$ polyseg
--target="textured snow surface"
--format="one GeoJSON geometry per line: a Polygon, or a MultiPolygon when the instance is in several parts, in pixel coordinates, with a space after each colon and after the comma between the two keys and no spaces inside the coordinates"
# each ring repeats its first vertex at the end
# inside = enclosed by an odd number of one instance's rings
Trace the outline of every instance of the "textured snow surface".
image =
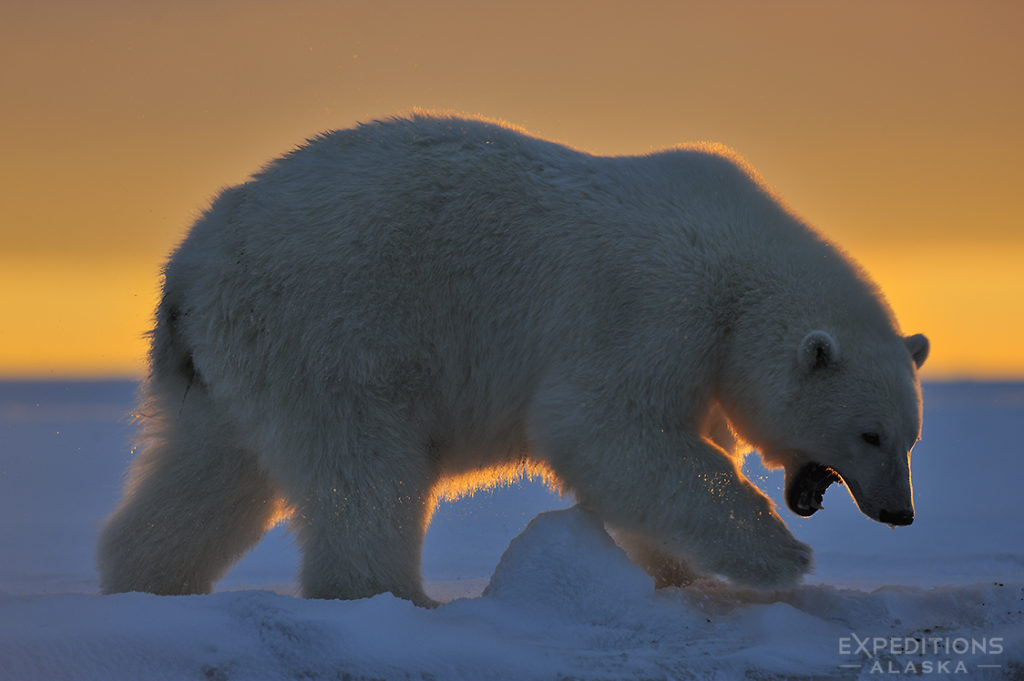
{"type": "MultiPolygon", "coordinates": [[[[826,510],[805,521],[782,511],[795,533],[816,549],[817,569],[800,588],[785,592],[755,592],[708,578],[684,589],[654,590],[649,576],[629,562],[595,519],[533,482],[474,496],[438,510],[423,558],[429,593],[449,602],[429,612],[387,595],[354,602],[304,600],[294,597],[297,552],[284,528],[277,528],[208,596],[97,595],[92,553],[98,522],[113,507],[130,447],[131,383],[0,384],[0,680],[121,679],[561,679],[1024,678],[1024,535],[1017,489],[1024,464],[1020,439],[1024,417],[1024,385],[926,385],[925,436],[913,455],[918,520],[911,527],[890,530],[859,515],[844,489],[834,485],[825,498],[826,510]]],[[[779,500],[782,476],[762,470],[751,456],[746,473],[779,500]]]]}

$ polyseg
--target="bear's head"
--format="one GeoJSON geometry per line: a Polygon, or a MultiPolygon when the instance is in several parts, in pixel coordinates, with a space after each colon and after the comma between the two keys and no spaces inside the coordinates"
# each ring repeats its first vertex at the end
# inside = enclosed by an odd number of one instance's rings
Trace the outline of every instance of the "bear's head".
{"type": "Polygon", "coordinates": [[[834,328],[793,328],[746,339],[745,360],[737,363],[748,368],[734,373],[721,402],[739,435],[756,447],[767,465],[785,469],[785,499],[792,512],[808,517],[821,508],[822,496],[832,482],[844,482],[860,510],[870,518],[891,525],[909,525],[914,517],[909,453],[920,437],[923,415],[918,370],[928,356],[929,343],[925,335],[900,336],[890,324],[864,329],[845,321],[837,322],[834,328]]]}
{"type": "Polygon", "coordinates": [[[910,464],[910,454],[921,433],[921,399],[916,370],[924,363],[930,347],[927,338],[919,333],[892,344],[879,344],[870,351],[851,352],[854,356],[845,361],[835,336],[821,330],[810,330],[797,346],[795,362],[803,384],[789,407],[815,420],[815,427],[789,436],[786,450],[766,454],[778,456],[786,471],[785,496],[788,507],[799,515],[809,516],[821,508],[822,496],[831,482],[844,481],[861,511],[875,520],[894,525],[910,525],[914,517],[910,464]]]}

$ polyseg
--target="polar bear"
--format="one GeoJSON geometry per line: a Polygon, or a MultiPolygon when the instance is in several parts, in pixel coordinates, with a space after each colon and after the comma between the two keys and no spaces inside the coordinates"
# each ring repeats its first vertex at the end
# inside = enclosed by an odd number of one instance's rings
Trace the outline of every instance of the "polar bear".
{"type": "Polygon", "coordinates": [[[830,482],[842,480],[865,515],[897,526],[913,520],[909,454],[922,428],[918,371],[929,351],[924,335],[903,336],[878,290],[848,257],[786,209],[750,167],[728,149],[707,145],[681,147],[641,156],[599,157],[536,138],[503,123],[417,113],[322,135],[265,167],[249,182],[222,192],[166,264],[142,403],[139,453],[131,464],[123,499],[100,533],[98,560],[102,590],[179,594],[204,592],[279,519],[287,515],[302,551],[301,588],[306,597],[359,598],[385,592],[428,606],[419,571],[422,541],[439,492],[454,479],[468,487],[494,472],[541,468],[612,528],[661,583],[679,583],[692,573],[713,573],[757,588],[791,588],[811,566],[811,549],[793,537],[767,497],[740,473],[736,454],[741,442],[755,446],[769,465],[785,467],[787,505],[799,515],[812,514],[830,482]]]}

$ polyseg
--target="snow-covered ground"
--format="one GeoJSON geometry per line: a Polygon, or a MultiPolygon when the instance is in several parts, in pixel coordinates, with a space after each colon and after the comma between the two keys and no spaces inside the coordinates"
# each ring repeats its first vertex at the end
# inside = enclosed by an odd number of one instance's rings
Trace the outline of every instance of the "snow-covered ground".
{"type": "MultiPolygon", "coordinates": [[[[1024,531],[1018,486],[1024,472],[1024,384],[934,384],[925,386],[925,433],[913,457],[917,518],[912,526],[891,530],[860,515],[842,487],[832,486],[825,498],[826,510],[806,520],[781,511],[796,534],[816,549],[817,569],[801,588],[765,594],[710,580],[655,592],[647,575],[631,564],[593,520],[533,481],[442,506],[431,527],[423,561],[430,594],[448,603],[429,612],[387,595],[354,602],[304,600],[294,597],[298,553],[283,527],[276,528],[208,597],[98,596],[92,551],[98,523],[113,508],[130,450],[129,412],[135,385],[128,383],[0,383],[0,680],[232,679],[686,679],[899,678],[1024,679],[1024,531]]],[[[751,456],[746,473],[780,503],[781,474],[765,472],[751,456]]]]}

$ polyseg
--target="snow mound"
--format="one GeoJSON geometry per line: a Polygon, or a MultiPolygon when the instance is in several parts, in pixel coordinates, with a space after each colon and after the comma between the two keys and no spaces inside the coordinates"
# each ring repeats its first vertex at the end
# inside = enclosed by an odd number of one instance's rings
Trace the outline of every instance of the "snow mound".
{"type": "Polygon", "coordinates": [[[654,592],[653,581],[644,571],[629,560],[608,534],[600,520],[579,506],[568,509],[543,513],[532,520],[522,534],[513,539],[492,576],[484,595],[499,602],[526,607],[540,607],[585,618],[603,615],[610,616],[633,602],[647,600],[654,592]]]}

